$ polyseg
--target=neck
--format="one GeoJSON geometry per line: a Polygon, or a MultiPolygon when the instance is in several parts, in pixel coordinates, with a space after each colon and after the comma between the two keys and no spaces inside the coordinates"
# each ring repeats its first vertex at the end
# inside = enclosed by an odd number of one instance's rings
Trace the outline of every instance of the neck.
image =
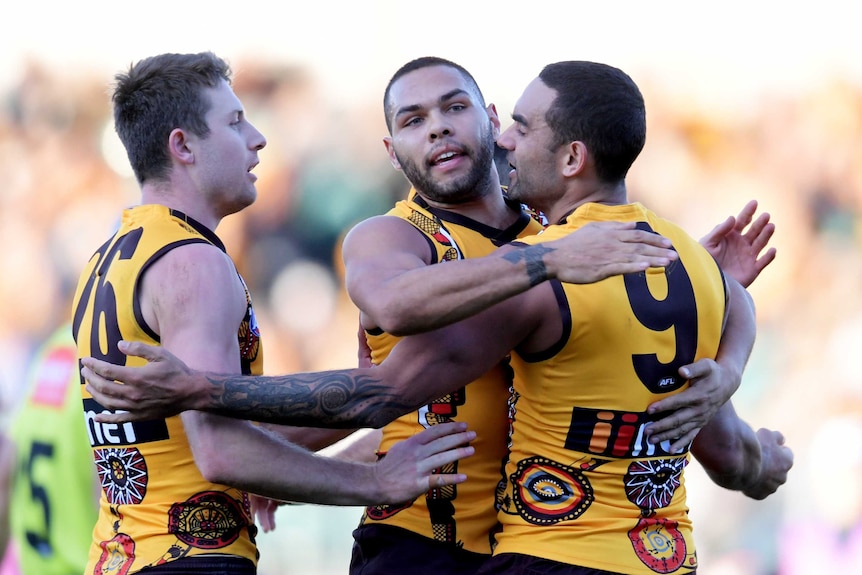
{"type": "Polygon", "coordinates": [[[604,186],[597,186],[584,190],[575,190],[564,195],[546,209],[538,206],[545,214],[551,224],[558,223],[586,203],[598,203],[606,205],[622,205],[628,203],[625,180],[604,186]]]}
{"type": "Polygon", "coordinates": [[[426,202],[430,206],[464,216],[486,225],[500,229],[506,228],[514,223],[519,218],[519,213],[509,208],[504,199],[498,177],[495,171],[488,184],[476,193],[474,198],[465,202],[455,203],[448,203],[430,200],[417,190],[416,191],[426,202]]]}
{"type": "Polygon", "coordinates": [[[197,197],[193,194],[185,194],[177,193],[176,189],[170,185],[146,183],[141,187],[141,204],[154,204],[163,205],[171,209],[177,210],[197,221],[214,232],[220,222],[221,218],[194,199],[197,197]]]}

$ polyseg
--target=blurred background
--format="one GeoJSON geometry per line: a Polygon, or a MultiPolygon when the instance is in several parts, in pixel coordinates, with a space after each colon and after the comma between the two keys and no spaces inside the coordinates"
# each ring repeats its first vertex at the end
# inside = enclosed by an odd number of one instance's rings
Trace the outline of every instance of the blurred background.
{"type": "MultiPolygon", "coordinates": [[[[407,192],[405,180],[390,167],[381,141],[386,132],[381,103],[386,81],[401,64],[425,54],[451,58],[471,71],[507,127],[515,98],[546,62],[568,59],[596,60],[623,68],[645,93],[648,117],[647,146],[629,175],[629,194],[699,237],[754,198],[773,217],[778,258],[750,288],[758,309],[759,337],[735,404],[750,423],[783,431],[797,458],[788,483],[770,498],[759,503],[713,486],[695,463],[689,469],[688,480],[702,575],[791,575],[862,570],[862,386],[855,361],[862,344],[862,44],[850,3],[828,0],[797,7],[777,2],[511,2],[411,3],[388,0],[301,3],[267,2],[51,2],[32,0],[7,4],[0,42],[0,246],[0,396],[3,426],[15,409],[23,375],[37,345],[66,318],[79,269],[115,227],[120,209],[136,202],[139,192],[111,123],[110,96],[113,74],[155,53],[213,51],[232,63],[235,87],[252,122],[269,138],[258,168],[258,202],[217,229],[251,288],[261,325],[269,374],[355,366],[357,311],[345,295],[340,274],[339,240],[356,221],[384,212],[407,192]]],[[[279,510],[277,531],[261,536],[261,575],[345,573],[359,510],[290,505],[279,510]]]]}

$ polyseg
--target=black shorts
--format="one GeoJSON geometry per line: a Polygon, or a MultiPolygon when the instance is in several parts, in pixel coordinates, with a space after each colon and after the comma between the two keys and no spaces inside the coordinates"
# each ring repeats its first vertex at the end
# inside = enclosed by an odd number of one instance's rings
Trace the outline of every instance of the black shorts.
{"type": "Polygon", "coordinates": [[[362,525],[353,532],[354,542],[349,574],[354,575],[453,575],[475,575],[480,567],[491,556],[463,550],[452,545],[433,540],[402,528],[386,525],[362,525]]]}
{"type": "MultiPolygon", "coordinates": [[[[509,575],[622,575],[615,572],[577,566],[532,556],[514,553],[503,553],[490,558],[476,575],[504,574],[509,575]]],[[[695,572],[687,572],[687,575],[693,575],[695,572]]]]}
{"type": "Polygon", "coordinates": [[[232,556],[196,556],[178,559],[161,565],[145,568],[138,572],[142,575],[192,575],[196,574],[205,575],[256,575],[257,571],[254,563],[247,558],[232,556]]]}

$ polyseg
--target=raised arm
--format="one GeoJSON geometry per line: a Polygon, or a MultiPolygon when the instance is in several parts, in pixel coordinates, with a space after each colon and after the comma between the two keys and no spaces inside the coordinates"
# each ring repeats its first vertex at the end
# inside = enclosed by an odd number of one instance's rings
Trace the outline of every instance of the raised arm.
{"type": "Polygon", "coordinates": [[[747,203],[736,217],[730,217],[718,225],[699,241],[713,256],[727,275],[733,278],[747,288],[775,258],[777,254],[776,248],[772,247],[763,252],[775,231],[775,225],[770,222],[770,214],[765,212],[752,222],[753,217],[758,205],[755,199],[747,203]]]}
{"type": "Polygon", "coordinates": [[[352,300],[379,327],[395,335],[413,334],[450,324],[474,314],[550,278],[573,283],[591,283],[616,274],[642,271],[651,266],[664,266],[677,257],[666,238],[634,229],[634,223],[603,222],[590,224],[566,238],[538,246],[502,249],[487,257],[448,262],[443,266],[429,266],[429,248],[426,240],[411,224],[392,216],[381,216],[364,221],[353,228],[345,238],[342,251],[346,269],[346,285],[352,300]]]}
{"type": "Polygon", "coordinates": [[[793,464],[793,452],[785,444],[784,436],[779,432],[762,428],[755,433],[749,425],[738,417],[731,402],[727,402],[697,437],[692,446],[692,453],[713,481],[718,485],[727,489],[740,491],[747,496],[758,500],[763,499],[775,492],[787,480],[787,475],[793,464]]]}

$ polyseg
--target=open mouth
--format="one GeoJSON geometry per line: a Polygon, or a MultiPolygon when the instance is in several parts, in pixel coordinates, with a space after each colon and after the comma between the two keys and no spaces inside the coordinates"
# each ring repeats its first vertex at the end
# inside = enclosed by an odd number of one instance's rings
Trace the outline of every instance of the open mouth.
{"type": "Polygon", "coordinates": [[[448,148],[431,155],[429,161],[429,165],[434,166],[446,165],[448,163],[458,159],[466,155],[460,150],[448,148]]]}

